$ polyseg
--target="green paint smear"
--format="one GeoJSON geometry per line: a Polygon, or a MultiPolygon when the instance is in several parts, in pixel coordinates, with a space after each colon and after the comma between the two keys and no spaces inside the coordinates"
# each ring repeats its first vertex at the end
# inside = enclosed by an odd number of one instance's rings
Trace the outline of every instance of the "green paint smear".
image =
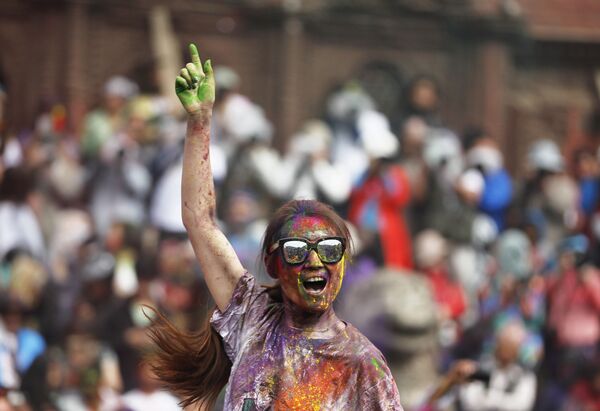
{"type": "Polygon", "coordinates": [[[385,377],[385,373],[381,367],[378,361],[374,358],[372,358],[371,361],[372,365],[375,367],[378,372],[380,377],[382,378],[385,377]]]}
{"type": "Polygon", "coordinates": [[[215,83],[213,70],[210,60],[206,60],[203,68],[196,46],[190,43],[189,47],[192,63],[196,69],[196,72],[189,72],[192,79],[192,84],[190,84],[182,76],[178,76],[175,83],[175,91],[182,104],[188,113],[192,114],[196,114],[204,107],[211,107],[215,100],[215,83]]]}

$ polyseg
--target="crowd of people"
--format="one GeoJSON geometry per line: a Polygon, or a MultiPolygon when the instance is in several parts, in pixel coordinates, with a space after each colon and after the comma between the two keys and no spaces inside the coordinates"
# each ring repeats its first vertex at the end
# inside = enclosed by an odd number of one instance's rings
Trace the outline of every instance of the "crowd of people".
{"type": "MultiPolygon", "coordinates": [[[[405,410],[540,410],[591,411],[600,409],[600,253],[600,158],[590,147],[583,147],[567,160],[556,143],[541,136],[528,150],[525,176],[517,180],[505,169],[502,151],[491,130],[473,128],[459,133],[446,127],[440,115],[441,98],[437,82],[425,75],[411,81],[402,110],[392,118],[379,111],[375,101],[356,80],[331,91],[320,118],[310,119],[289,139],[283,152],[274,148],[275,130],[262,108],[239,91],[240,77],[228,67],[215,68],[217,95],[214,109],[210,156],[218,200],[217,218],[243,264],[262,284],[273,284],[260,261],[261,238],[273,209],[292,198],[316,199],[332,205],[352,229],[355,250],[336,306],[342,317],[358,327],[384,354],[398,386],[405,410]]],[[[185,119],[165,98],[140,93],[134,81],[118,75],[105,82],[102,104],[88,113],[80,133],[69,131],[66,110],[59,103],[43,109],[30,130],[16,134],[4,132],[0,157],[0,410],[179,410],[177,397],[163,391],[143,357],[154,349],[146,331],[154,314],[143,305],[155,307],[180,328],[194,332],[214,307],[182,224],[180,195],[185,119]]],[[[0,87],[0,106],[10,105],[7,92],[0,87]]]]}

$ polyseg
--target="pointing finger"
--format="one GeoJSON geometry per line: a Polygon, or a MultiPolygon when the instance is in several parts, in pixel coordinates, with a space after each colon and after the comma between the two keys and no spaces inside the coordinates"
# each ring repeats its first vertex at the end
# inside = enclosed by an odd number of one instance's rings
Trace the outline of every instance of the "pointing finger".
{"type": "Polygon", "coordinates": [[[192,63],[201,70],[201,63],[198,51],[195,45],[196,44],[191,43],[189,46],[190,56],[191,54],[192,63]]]}

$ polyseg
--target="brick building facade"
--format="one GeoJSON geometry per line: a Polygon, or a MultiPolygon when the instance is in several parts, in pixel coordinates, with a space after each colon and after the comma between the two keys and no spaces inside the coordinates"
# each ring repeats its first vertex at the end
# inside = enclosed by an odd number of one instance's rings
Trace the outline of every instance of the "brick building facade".
{"type": "Polygon", "coordinates": [[[71,126],[77,128],[85,111],[97,103],[103,82],[113,74],[125,74],[139,79],[150,78],[156,63],[151,16],[159,5],[166,11],[183,59],[187,42],[198,42],[203,56],[210,56],[215,63],[231,66],[242,76],[241,91],[262,105],[276,126],[276,143],[279,147],[304,120],[321,114],[325,97],[332,88],[365,72],[373,64],[386,67],[395,73],[388,79],[398,92],[415,74],[428,73],[437,78],[443,89],[443,117],[448,125],[459,131],[467,125],[482,125],[500,140],[506,151],[509,165],[515,171],[528,141],[545,136],[562,141],[582,134],[583,119],[597,103],[592,81],[594,68],[600,65],[600,7],[590,0],[552,0],[550,8],[547,0],[303,0],[170,0],[3,0],[0,4],[0,80],[9,87],[8,121],[14,130],[31,126],[42,102],[61,101],[67,104],[71,126]]]}

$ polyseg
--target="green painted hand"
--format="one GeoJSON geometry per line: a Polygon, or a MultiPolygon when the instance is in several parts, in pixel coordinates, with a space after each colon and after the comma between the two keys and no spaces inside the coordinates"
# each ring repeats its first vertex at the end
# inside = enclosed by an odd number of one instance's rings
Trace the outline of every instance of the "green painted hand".
{"type": "Polygon", "coordinates": [[[210,60],[206,60],[203,68],[196,46],[190,43],[189,48],[192,62],[186,64],[185,68],[180,71],[180,75],[176,77],[175,88],[176,94],[187,112],[192,115],[197,114],[204,108],[211,108],[215,100],[215,84],[214,75],[210,60]]]}

